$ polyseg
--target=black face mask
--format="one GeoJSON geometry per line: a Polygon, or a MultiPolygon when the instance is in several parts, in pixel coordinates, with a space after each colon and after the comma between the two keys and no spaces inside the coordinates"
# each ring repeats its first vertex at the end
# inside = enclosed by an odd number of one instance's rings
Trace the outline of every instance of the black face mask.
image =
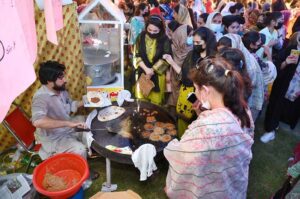
{"type": "Polygon", "coordinates": [[[159,37],[159,33],[154,34],[147,32],[147,34],[150,38],[155,39],[157,39],[159,37]]]}
{"type": "Polygon", "coordinates": [[[256,26],[257,26],[260,30],[266,27],[265,26],[263,23],[259,22],[258,21],[256,26]]]}
{"type": "Polygon", "coordinates": [[[193,48],[195,52],[199,54],[205,51],[205,47],[204,49],[202,45],[194,45],[193,48]]]}
{"type": "Polygon", "coordinates": [[[275,26],[275,29],[279,29],[283,26],[283,22],[279,22],[277,26],[275,26]]]}

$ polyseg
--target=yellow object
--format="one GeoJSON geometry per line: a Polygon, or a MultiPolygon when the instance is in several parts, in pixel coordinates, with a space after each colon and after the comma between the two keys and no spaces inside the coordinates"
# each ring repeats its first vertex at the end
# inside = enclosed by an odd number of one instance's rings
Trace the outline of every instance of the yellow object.
{"type": "Polygon", "coordinates": [[[271,94],[273,83],[269,83],[271,84],[268,84],[267,91],[268,96],[272,95],[271,94]]]}
{"type": "MultiPolygon", "coordinates": [[[[80,100],[84,94],[86,85],[83,65],[81,46],[81,42],[77,12],[77,7],[75,3],[63,6],[64,27],[57,32],[59,44],[57,46],[47,41],[46,34],[46,26],[45,22],[44,11],[39,10],[37,6],[35,6],[35,17],[37,34],[38,52],[37,58],[34,64],[35,71],[36,71],[38,77],[38,72],[40,63],[50,60],[55,60],[66,65],[67,88],[72,99],[80,100]]],[[[21,105],[22,108],[31,116],[31,108],[32,98],[34,94],[41,85],[38,78],[32,85],[15,100],[16,103],[21,105]]],[[[3,125],[0,125],[0,152],[15,144],[15,140],[8,132],[3,125]]]]}
{"type": "Polygon", "coordinates": [[[163,59],[159,59],[153,66],[154,71],[159,74],[161,74],[159,75],[165,74],[165,73],[169,67],[169,64],[165,61],[163,59]]]}
{"type": "Polygon", "coordinates": [[[86,76],[86,85],[89,86],[92,84],[92,79],[88,76],[86,76]]]}
{"type": "MultiPolygon", "coordinates": [[[[195,113],[192,107],[192,103],[190,103],[187,99],[189,93],[194,92],[194,87],[188,87],[181,85],[180,88],[179,92],[179,96],[176,107],[176,112],[179,114],[184,116],[185,118],[190,119],[195,115],[195,113]]],[[[189,124],[189,123],[181,119],[178,119],[178,136],[181,137],[184,133],[184,132],[187,128],[189,124]]]]}

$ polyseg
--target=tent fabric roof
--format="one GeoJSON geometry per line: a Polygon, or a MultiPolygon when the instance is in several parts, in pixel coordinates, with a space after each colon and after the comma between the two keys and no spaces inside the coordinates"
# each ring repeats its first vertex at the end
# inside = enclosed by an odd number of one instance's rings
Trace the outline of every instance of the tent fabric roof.
{"type": "Polygon", "coordinates": [[[115,21],[119,21],[125,24],[126,20],[124,13],[110,0],[92,0],[87,7],[81,12],[79,16],[79,20],[84,20],[84,17],[94,8],[99,4],[100,4],[117,20],[115,21]]]}

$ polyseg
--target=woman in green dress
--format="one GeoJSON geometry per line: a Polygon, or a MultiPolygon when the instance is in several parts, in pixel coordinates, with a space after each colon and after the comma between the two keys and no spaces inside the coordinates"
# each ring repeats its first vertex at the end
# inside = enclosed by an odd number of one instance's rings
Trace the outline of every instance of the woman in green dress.
{"type": "Polygon", "coordinates": [[[196,115],[193,108],[193,104],[187,100],[189,93],[194,92],[193,82],[190,80],[188,76],[190,69],[195,68],[197,63],[198,63],[209,56],[214,56],[216,52],[216,38],[214,33],[209,29],[205,27],[201,27],[194,31],[193,36],[193,50],[189,52],[183,63],[182,67],[179,67],[174,61],[171,56],[166,55],[164,58],[178,74],[181,74],[181,84],[179,93],[179,97],[177,103],[176,110],[178,117],[178,136],[181,137],[189,124],[196,119],[196,115]]]}
{"type": "Polygon", "coordinates": [[[165,30],[163,21],[160,16],[156,15],[151,15],[148,20],[146,24],[145,29],[138,37],[136,43],[134,47],[134,59],[133,64],[136,70],[136,81],[143,72],[154,84],[154,87],[151,91],[148,96],[143,96],[139,84],[134,85],[134,89],[135,97],[138,99],[143,99],[155,104],[162,105],[164,100],[166,81],[165,71],[169,64],[162,59],[163,55],[171,55],[171,46],[170,42],[168,38],[165,34],[165,30]],[[165,70],[160,70],[163,66],[165,70]],[[152,66],[159,66],[155,67],[152,66]]]}

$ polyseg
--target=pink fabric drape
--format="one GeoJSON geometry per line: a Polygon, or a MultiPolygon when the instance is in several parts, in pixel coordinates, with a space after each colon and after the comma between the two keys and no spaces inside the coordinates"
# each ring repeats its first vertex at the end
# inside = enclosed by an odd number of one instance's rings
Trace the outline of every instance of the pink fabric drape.
{"type": "Polygon", "coordinates": [[[0,121],[2,121],[7,113],[13,100],[30,86],[35,81],[36,77],[33,65],[36,55],[37,44],[36,41],[36,32],[34,22],[34,13],[33,0],[28,1],[24,1],[6,0],[2,0],[0,3],[0,26],[2,31],[0,31],[0,88],[1,92],[0,107],[0,121]]]}

